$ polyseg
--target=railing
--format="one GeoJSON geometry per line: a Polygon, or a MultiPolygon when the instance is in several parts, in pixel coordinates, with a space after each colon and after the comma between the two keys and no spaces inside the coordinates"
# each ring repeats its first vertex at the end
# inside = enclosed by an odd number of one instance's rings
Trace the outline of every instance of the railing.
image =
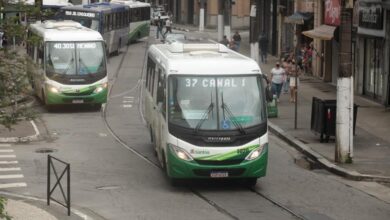
{"type": "Polygon", "coordinates": [[[70,200],[70,164],[51,156],[52,155],[48,155],[47,186],[47,203],[48,207],[50,204],[50,200],[52,200],[63,206],[67,208],[68,212],[68,216],[70,216],[70,209],[71,205],[70,200]],[[65,204],[53,198],[52,199],[52,195],[57,186],[60,188],[65,204]],[[65,168],[59,177],[58,174],[53,163],[53,160],[57,161],[65,165],[65,168]],[[65,193],[63,187],[61,183],[61,180],[64,176],[66,172],[67,176],[67,182],[66,195],[65,193]],[[54,174],[56,178],[56,180],[54,185],[51,189],[51,172],[52,170],[54,174]]]}

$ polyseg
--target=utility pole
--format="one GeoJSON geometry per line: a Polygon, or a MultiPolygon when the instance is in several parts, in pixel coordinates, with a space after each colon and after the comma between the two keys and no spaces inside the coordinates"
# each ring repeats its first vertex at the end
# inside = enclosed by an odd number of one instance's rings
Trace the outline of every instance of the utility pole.
{"type": "Polygon", "coordinates": [[[205,8],[204,10],[205,6],[205,0],[201,0],[200,2],[200,6],[199,21],[199,31],[202,32],[204,31],[204,24],[205,8]]]}
{"type": "Polygon", "coordinates": [[[225,0],[224,3],[224,15],[223,13],[224,21],[224,36],[225,34],[230,41],[231,39],[231,0],[225,0]]]}
{"type": "Polygon", "coordinates": [[[353,85],[352,68],[351,64],[352,60],[352,46],[351,42],[352,36],[352,10],[345,8],[345,1],[341,1],[341,23],[339,29],[339,37],[340,43],[339,58],[340,62],[339,75],[337,82],[337,91],[336,136],[336,144],[335,161],[342,163],[352,163],[353,153],[353,113],[354,109],[353,102],[353,85]]]}
{"type": "Polygon", "coordinates": [[[260,31],[261,9],[260,5],[262,0],[251,0],[250,23],[250,52],[251,58],[255,60],[258,64],[259,62],[259,44],[258,40],[260,32],[260,31]]]}
{"type": "Polygon", "coordinates": [[[218,19],[217,17],[218,23],[218,41],[221,41],[223,38],[224,33],[223,32],[223,23],[224,19],[223,21],[224,7],[224,0],[218,0],[218,19]]]}

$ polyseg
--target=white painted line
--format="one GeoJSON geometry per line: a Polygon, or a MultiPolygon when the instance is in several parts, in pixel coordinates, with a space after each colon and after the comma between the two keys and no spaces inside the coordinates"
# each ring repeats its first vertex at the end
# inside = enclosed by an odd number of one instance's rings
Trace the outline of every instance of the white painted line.
{"type": "Polygon", "coordinates": [[[11,147],[11,144],[0,144],[0,147],[11,147]]]}
{"type": "Polygon", "coordinates": [[[125,105],[124,103],[123,107],[126,108],[131,108],[133,106],[131,104],[127,104],[125,105]]]}
{"type": "Polygon", "coordinates": [[[30,122],[32,125],[35,131],[37,137],[38,136],[40,135],[40,133],[34,121],[32,119],[30,122]]]}
{"type": "Polygon", "coordinates": [[[16,158],[16,155],[0,155],[0,158],[16,158]]]}
{"type": "Polygon", "coordinates": [[[11,153],[15,151],[11,149],[8,149],[4,150],[0,149],[0,153],[11,153]]]}
{"type": "Polygon", "coordinates": [[[134,99],[134,97],[130,96],[125,96],[122,98],[127,99],[134,99]]]}
{"type": "Polygon", "coordinates": [[[0,161],[0,164],[18,164],[18,161],[0,161]]]}
{"type": "Polygon", "coordinates": [[[133,103],[133,100],[123,100],[123,103],[133,103]]]}
{"type": "Polygon", "coordinates": [[[12,183],[4,184],[0,184],[0,189],[8,188],[21,187],[26,187],[27,185],[26,183],[22,182],[20,183],[12,183]]]}
{"type": "Polygon", "coordinates": [[[21,174],[16,174],[14,175],[0,175],[0,179],[10,179],[21,178],[25,177],[21,174]]]}
{"type": "Polygon", "coordinates": [[[2,172],[11,171],[19,171],[22,169],[18,167],[12,167],[10,168],[0,168],[0,172],[1,172],[4,171],[2,172]]]}

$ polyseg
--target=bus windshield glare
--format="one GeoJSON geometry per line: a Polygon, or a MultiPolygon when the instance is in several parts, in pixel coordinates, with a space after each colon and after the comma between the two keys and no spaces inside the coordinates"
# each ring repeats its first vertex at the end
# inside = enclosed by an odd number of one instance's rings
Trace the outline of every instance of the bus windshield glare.
{"type": "Polygon", "coordinates": [[[106,70],[104,54],[104,47],[102,42],[48,42],[46,45],[46,71],[48,78],[58,76],[64,77],[69,76],[89,76],[105,74],[106,70]]]}
{"type": "Polygon", "coordinates": [[[213,76],[178,76],[174,75],[169,77],[168,113],[169,123],[177,125],[182,127],[194,129],[195,131],[202,130],[217,130],[221,131],[228,130],[237,130],[245,134],[245,128],[258,125],[266,122],[266,108],[260,76],[213,76]]]}

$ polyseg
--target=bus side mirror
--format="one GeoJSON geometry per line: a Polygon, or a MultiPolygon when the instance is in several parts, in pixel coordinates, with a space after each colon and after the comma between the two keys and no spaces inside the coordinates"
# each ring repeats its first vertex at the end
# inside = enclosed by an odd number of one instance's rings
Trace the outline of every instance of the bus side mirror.
{"type": "Polygon", "coordinates": [[[273,96],[270,85],[270,81],[268,79],[266,75],[262,75],[263,79],[265,82],[266,84],[265,89],[264,93],[265,92],[266,101],[268,102],[272,102],[273,98],[273,96]]]}

